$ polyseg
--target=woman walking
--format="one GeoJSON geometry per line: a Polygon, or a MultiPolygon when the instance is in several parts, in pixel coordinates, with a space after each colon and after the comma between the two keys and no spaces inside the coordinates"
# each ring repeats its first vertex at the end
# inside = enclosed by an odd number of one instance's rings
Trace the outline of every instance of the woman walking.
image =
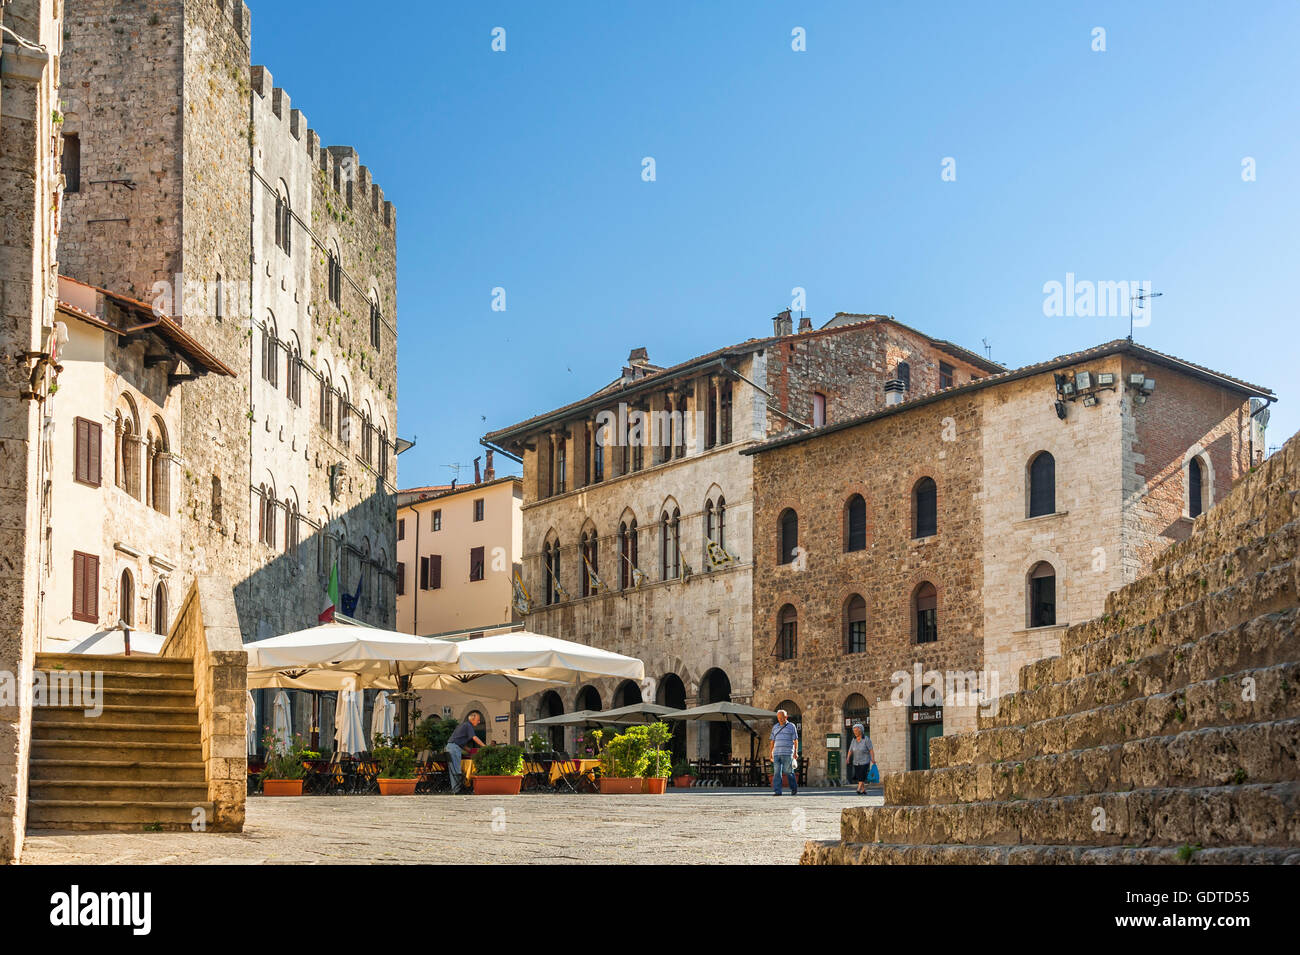
{"type": "Polygon", "coordinates": [[[866,734],[862,724],[857,723],[852,726],[853,738],[849,743],[846,762],[850,771],[850,780],[857,783],[857,794],[864,794],[870,767],[875,762],[874,751],[870,738],[866,734]]]}

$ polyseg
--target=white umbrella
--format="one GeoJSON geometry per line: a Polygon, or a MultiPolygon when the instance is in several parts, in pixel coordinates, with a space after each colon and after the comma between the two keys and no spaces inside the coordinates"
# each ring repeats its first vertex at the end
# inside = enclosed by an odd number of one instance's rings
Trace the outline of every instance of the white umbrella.
{"type": "Polygon", "coordinates": [[[246,721],[247,751],[248,755],[255,755],[258,741],[257,736],[258,725],[257,724],[255,698],[249,690],[246,694],[246,721]]]}
{"type": "Polygon", "coordinates": [[[371,731],[372,741],[380,737],[391,739],[395,734],[396,703],[389,701],[387,692],[381,691],[376,697],[373,704],[372,724],[371,731]]]}
{"type": "MultiPolygon", "coordinates": [[[[111,630],[99,631],[83,638],[52,638],[46,642],[45,652],[97,655],[122,655],[125,651],[124,633],[119,627],[111,630]]],[[[132,630],[130,639],[132,655],[157,655],[166,639],[164,636],[147,632],[132,630]]]]}
{"type": "Polygon", "coordinates": [[[452,673],[440,672],[419,672],[410,676],[410,688],[414,690],[428,690],[458,693],[478,699],[503,700],[514,701],[549,688],[564,685],[564,681],[542,679],[510,673],[452,673]]]}
{"type": "Polygon", "coordinates": [[[639,681],[644,679],[644,666],[641,660],[583,644],[524,631],[516,631],[461,642],[458,668],[462,672],[487,671],[521,671],[524,676],[571,683],[603,677],[621,677],[639,681]]]}
{"type": "Polygon", "coordinates": [[[291,740],[292,722],[290,703],[287,693],[283,691],[276,694],[273,704],[272,731],[275,749],[279,752],[287,751],[291,740]]]}
{"type": "Polygon", "coordinates": [[[248,652],[249,686],[277,686],[304,689],[329,690],[339,689],[348,675],[355,677],[354,686],[365,687],[423,669],[453,668],[460,651],[456,643],[360,625],[334,622],[246,644],[242,648],[248,652]]]}
{"type": "Polygon", "coordinates": [[[365,751],[367,747],[363,723],[361,691],[354,689],[344,689],[339,691],[335,715],[335,740],[337,752],[355,754],[365,751]]]}

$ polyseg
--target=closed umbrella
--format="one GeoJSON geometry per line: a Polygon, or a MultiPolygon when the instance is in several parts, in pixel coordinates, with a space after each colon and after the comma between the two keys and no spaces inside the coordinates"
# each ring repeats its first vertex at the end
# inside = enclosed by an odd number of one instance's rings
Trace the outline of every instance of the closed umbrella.
{"type": "Polygon", "coordinates": [[[380,737],[390,739],[394,736],[396,709],[396,704],[389,701],[387,692],[381,691],[374,699],[371,730],[372,742],[380,737]]]}
{"type": "Polygon", "coordinates": [[[363,712],[361,691],[354,689],[342,689],[338,693],[335,715],[335,737],[336,751],[340,753],[357,754],[365,751],[367,747],[363,723],[363,712]]]}
{"type": "Polygon", "coordinates": [[[281,691],[274,697],[272,725],[273,744],[278,752],[284,752],[288,750],[292,733],[292,718],[289,698],[286,692],[281,691]]]}
{"type": "Polygon", "coordinates": [[[246,720],[247,754],[252,755],[256,754],[258,739],[258,730],[255,699],[251,691],[246,691],[246,720]]]}

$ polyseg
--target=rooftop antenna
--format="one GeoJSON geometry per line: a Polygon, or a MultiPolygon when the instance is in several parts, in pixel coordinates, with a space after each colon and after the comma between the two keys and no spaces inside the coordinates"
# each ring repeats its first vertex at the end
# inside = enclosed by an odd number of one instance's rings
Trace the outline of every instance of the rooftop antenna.
{"type": "Polygon", "coordinates": [[[986,353],[986,358],[991,361],[991,345],[986,337],[982,339],[982,344],[986,353]]]}
{"type": "Polygon", "coordinates": [[[458,481],[460,470],[469,466],[458,462],[445,464],[443,466],[453,471],[454,477],[458,481]]]}
{"type": "Polygon", "coordinates": [[[1131,305],[1130,310],[1130,331],[1128,337],[1129,342],[1133,341],[1134,316],[1135,312],[1138,307],[1145,307],[1145,303],[1151,299],[1162,296],[1163,292],[1151,292],[1145,289],[1139,289],[1138,292],[1131,296],[1131,303],[1139,303],[1136,305],[1131,305]]]}

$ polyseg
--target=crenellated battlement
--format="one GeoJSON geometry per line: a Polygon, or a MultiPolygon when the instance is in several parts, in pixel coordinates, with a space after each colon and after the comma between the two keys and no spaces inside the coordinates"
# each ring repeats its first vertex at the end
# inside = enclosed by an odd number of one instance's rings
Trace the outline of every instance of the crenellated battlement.
{"type": "Polygon", "coordinates": [[[272,74],[264,65],[251,67],[250,80],[253,94],[264,99],[269,97],[272,114],[284,124],[287,135],[299,141],[303,141],[311,163],[321,171],[327,184],[354,213],[366,211],[388,230],[395,228],[395,206],[385,199],[382,188],[374,183],[369,168],[361,164],[354,148],[350,146],[322,146],[319,135],[311,128],[301,110],[291,108],[290,96],[286,91],[274,85],[272,74]]]}

